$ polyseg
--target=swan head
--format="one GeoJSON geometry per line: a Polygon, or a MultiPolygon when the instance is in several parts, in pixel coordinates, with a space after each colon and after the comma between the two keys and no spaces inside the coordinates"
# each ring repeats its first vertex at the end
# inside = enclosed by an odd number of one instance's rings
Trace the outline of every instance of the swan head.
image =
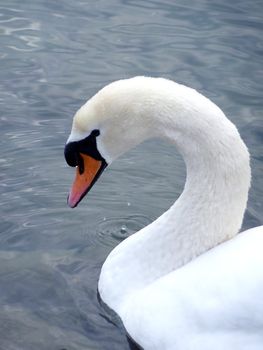
{"type": "Polygon", "coordinates": [[[227,177],[227,183],[230,187],[236,176],[243,179],[244,197],[246,199],[250,180],[249,154],[235,126],[227,119],[222,111],[212,102],[194,90],[163,78],[137,77],[113,82],[102,89],[84,104],[75,114],[70,135],[65,146],[65,157],[68,164],[76,168],[76,175],[68,199],[69,207],[75,207],[88,192],[102,173],[105,168],[121,155],[133,147],[145,140],[152,137],[160,137],[173,142],[185,160],[187,172],[193,174],[188,184],[197,182],[195,174],[199,173],[201,179],[209,177],[221,182],[227,177]]]}
{"type": "Polygon", "coordinates": [[[147,99],[145,95],[145,84],[147,85],[152,78],[137,77],[135,78],[117,81],[108,85],[101,90],[83,105],[76,113],[73,119],[72,130],[65,147],[65,158],[69,166],[76,167],[76,174],[75,179],[68,197],[68,203],[71,208],[75,207],[88,192],[107,166],[114,160],[131,148],[135,146],[153,134],[150,131],[151,127],[146,107],[147,99]]]}

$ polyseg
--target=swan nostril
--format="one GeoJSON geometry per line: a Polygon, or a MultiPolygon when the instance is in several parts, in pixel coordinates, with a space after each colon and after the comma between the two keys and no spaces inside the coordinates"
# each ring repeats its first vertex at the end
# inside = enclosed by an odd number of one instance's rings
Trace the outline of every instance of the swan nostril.
{"type": "Polygon", "coordinates": [[[79,173],[80,175],[84,173],[84,167],[85,169],[84,165],[84,161],[80,154],[77,154],[77,165],[79,169],[79,173]]]}

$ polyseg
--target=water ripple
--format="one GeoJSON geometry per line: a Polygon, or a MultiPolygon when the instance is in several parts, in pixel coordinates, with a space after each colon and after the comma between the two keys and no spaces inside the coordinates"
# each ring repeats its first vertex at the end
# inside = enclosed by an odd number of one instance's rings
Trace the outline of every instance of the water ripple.
{"type": "Polygon", "coordinates": [[[113,247],[121,241],[128,237],[135,232],[139,231],[142,228],[149,224],[151,221],[149,218],[143,215],[133,215],[128,217],[106,218],[102,221],[97,224],[96,233],[97,231],[96,239],[103,244],[113,247]]]}

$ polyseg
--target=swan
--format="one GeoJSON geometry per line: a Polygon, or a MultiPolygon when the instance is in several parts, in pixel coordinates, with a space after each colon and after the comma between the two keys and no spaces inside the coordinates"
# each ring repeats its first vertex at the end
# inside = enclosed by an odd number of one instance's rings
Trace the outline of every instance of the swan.
{"type": "Polygon", "coordinates": [[[119,315],[129,336],[143,349],[182,350],[263,350],[263,226],[250,229],[237,235],[242,223],[247,201],[251,177],[248,151],[236,128],[217,105],[193,89],[164,78],[134,77],[113,82],[102,89],[82,106],[75,114],[70,135],[65,146],[65,158],[68,165],[76,167],[76,175],[68,197],[68,205],[75,208],[107,167],[122,154],[146,139],[159,137],[175,145],[185,161],[187,174],[183,192],[171,207],[156,220],[119,244],[108,256],[102,267],[98,285],[99,294],[104,302],[119,315]]]}

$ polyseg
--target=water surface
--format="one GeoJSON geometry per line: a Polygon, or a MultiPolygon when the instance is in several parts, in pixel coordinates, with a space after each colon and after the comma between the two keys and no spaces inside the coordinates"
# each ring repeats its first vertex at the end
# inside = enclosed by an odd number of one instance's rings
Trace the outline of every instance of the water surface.
{"type": "Polygon", "coordinates": [[[262,1],[228,1],[224,0],[198,1],[117,0],[85,1],[2,0],[0,7],[0,45],[1,75],[0,96],[1,166],[0,287],[0,350],[78,350],[129,349],[130,346],[120,325],[110,318],[97,299],[97,282],[101,266],[110,250],[124,238],[150,222],[168,208],[181,192],[185,177],[184,163],[173,148],[155,140],[147,142],[124,156],[110,167],[84,201],[73,211],[66,206],[66,198],[74,171],[66,166],[63,156],[63,147],[69,133],[73,114],[91,95],[110,81],[141,74],[167,77],[196,88],[217,103],[238,127],[250,150],[254,178],[243,228],[262,224],[263,202],[263,148],[262,97],[263,85],[262,62],[263,40],[262,1]]]}

